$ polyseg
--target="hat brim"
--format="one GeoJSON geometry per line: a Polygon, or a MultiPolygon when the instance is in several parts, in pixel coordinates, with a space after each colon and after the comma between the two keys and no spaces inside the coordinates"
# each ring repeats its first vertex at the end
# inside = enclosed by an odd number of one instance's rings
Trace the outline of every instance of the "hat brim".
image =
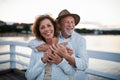
{"type": "Polygon", "coordinates": [[[56,18],[58,22],[59,23],[60,23],[62,19],[68,16],[72,16],[75,20],[75,25],[77,25],[80,21],[80,16],[76,14],[65,14],[67,15],[60,16],[56,18]]]}

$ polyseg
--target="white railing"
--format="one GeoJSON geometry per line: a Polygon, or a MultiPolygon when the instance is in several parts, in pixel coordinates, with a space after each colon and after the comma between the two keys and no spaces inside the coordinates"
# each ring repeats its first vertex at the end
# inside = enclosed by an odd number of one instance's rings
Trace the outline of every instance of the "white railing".
{"type": "Polygon", "coordinates": [[[19,64],[27,67],[28,63],[22,62],[24,61],[16,60],[16,55],[18,55],[26,58],[30,58],[30,54],[29,56],[26,52],[25,54],[16,52],[15,49],[16,51],[16,46],[18,46],[27,47],[27,43],[21,42],[17,42],[13,41],[15,42],[11,41],[0,41],[0,46],[3,45],[8,45],[10,47],[10,51],[6,52],[0,52],[0,55],[4,55],[9,54],[10,55],[10,59],[8,60],[0,60],[0,64],[5,63],[10,63],[10,68],[16,68],[16,63],[18,63],[19,64]]]}
{"type": "MultiPolygon", "coordinates": [[[[92,58],[103,60],[115,62],[119,63],[120,61],[120,53],[114,53],[99,51],[92,51],[88,50],[89,57],[92,58]]],[[[107,73],[101,72],[103,71],[98,71],[91,69],[87,69],[86,72],[86,74],[89,74],[101,77],[106,78],[112,80],[110,79],[115,80],[120,80],[120,76],[107,73]]],[[[101,64],[101,66],[102,66],[102,65],[101,64]]]]}
{"type": "MultiPolygon", "coordinates": [[[[17,55],[27,58],[30,58],[30,55],[26,54],[19,53],[15,51],[17,45],[18,46],[27,47],[27,43],[21,42],[17,42],[13,41],[15,42],[11,41],[0,41],[0,46],[3,45],[9,45],[10,47],[10,51],[8,52],[0,52],[0,56],[1,55],[9,54],[10,55],[10,59],[8,60],[0,60],[0,64],[7,63],[9,62],[10,64],[10,68],[16,68],[16,63],[23,65],[27,67],[28,63],[22,62],[24,61],[16,60],[15,56],[16,58],[16,54],[17,55]]],[[[88,50],[89,57],[92,58],[96,58],[97,59],[110,61],[117,62],[119,63],[120,61],[120,54],[116,53],[101,52],[99,51],[92,51],[88,50]]],[[[116,80],[120,80],[120,76],[115,75],[102,72],[91,69],[88,69],[84,72],[87,74],[93,75],[106,78],[116,80]]]]}

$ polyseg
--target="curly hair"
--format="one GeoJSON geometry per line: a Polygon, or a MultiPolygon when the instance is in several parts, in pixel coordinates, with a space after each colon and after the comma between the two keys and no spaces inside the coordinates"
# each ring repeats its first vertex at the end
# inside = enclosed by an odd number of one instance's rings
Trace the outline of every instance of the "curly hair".
{"type": "Polygon", "coordinates": [[[56,22],[51,16],[47,15],[41,15],[39,16],[38,16],[32,26],[32,32],[37,39],[40,40],[44,40],[45,42],[45,40],[41,34],[39,30],[40,22],[44,20],[45,19],[49,19],[53,25],[54,27],[54,36],[57,37],[58,37],[59,33],[58,28],[56,22]]]}

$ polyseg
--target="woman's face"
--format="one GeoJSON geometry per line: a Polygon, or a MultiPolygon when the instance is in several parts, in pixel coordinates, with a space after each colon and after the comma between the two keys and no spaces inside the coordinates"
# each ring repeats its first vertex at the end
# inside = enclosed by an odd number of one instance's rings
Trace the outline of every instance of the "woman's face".
{"type": "Polygon", "coordinates": [[[41,34],[45,39],[45,40],[53,38],[54,34],[54,27],[50,20],[49,19],[45,19],[40,22],[39,30],[41,34]]]}

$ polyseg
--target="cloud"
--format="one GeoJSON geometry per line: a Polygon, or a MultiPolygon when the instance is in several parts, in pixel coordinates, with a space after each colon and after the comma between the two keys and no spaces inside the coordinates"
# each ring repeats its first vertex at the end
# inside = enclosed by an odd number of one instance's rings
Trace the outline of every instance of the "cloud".
{"type": "Polygon", "coordinates": [[[54,18],[56,18],[57,17],[59,12],[63,9],[68,9],[70,12],[79,14],[81,17],[81,21],[84,22],[84,21],[97,22],[103,24],[120,24],[120,4],[120,0],[58,0],[60,1],[54,0],[22,0],[0,0],[0,19],[8,21],[26,22],[33,22],[35,18],[35,16],[42,14],[49,13],[51,13],[54,18]]]}

